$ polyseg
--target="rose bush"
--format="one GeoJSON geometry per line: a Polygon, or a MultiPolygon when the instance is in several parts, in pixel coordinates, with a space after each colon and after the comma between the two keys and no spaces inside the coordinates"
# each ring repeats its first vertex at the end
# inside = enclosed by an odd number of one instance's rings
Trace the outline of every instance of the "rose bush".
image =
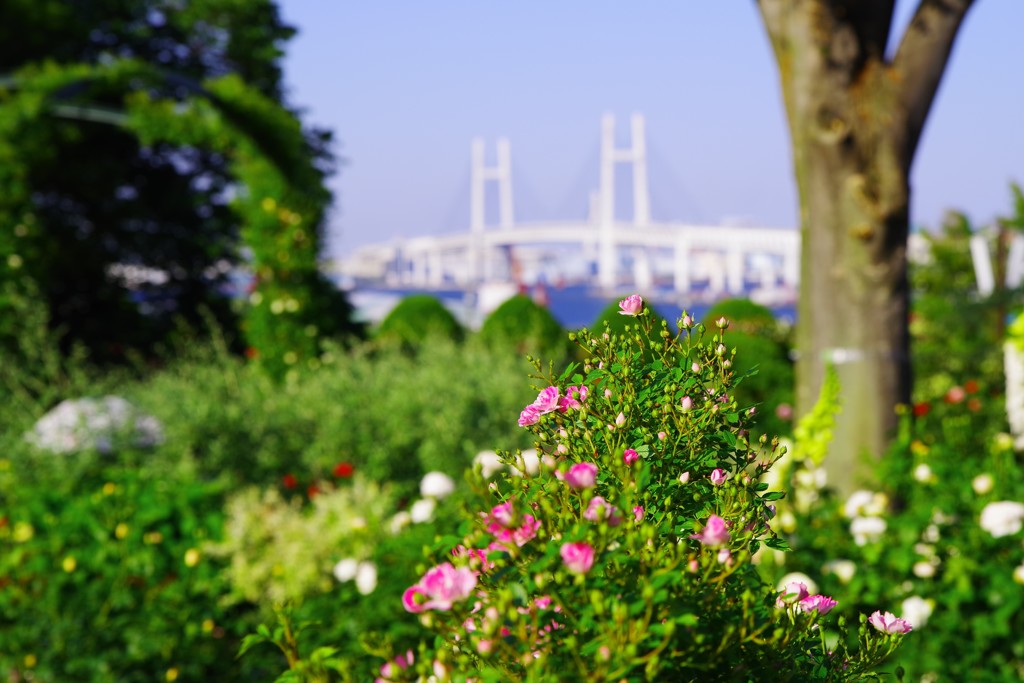
{"type": "MultiPolygon", "coordinates": [[[[644,304],[632,296],[620,304],[621,313],[635,320],[622,334],[579,332],[574,339],[589,356],[585,363],[552,377],[536,366],[539,395],[520,415],[519,424],[533,434],[541,466],[532,475],[486,479],[478,469],[474,476],[480,506],[467,512],[463,537],[440,542],[444,557],[422,566],[422,578],[407,589],[402,605],[434,634],[413,652],[399,642],[376,673],[378,681],[437,679],[492,681],[523,680],[856,680],[868,677],[897,644],[904,630],[885,616],[861,617],[856,636],[860,647],[848,650],[846,637],[826,642],[822,621],[836,603],[828,596],[777,590],[763,580],[750,559],[762,546],[785,547],[768,525],[781,494],[759,481],[784,452],[766,437],[752,444],[746,434],[754,409],[738,405],[732,394],[736,379],[724,341],[725,321],[708,340],[703,327],[684,317],[677,336],[664,325],[653,329],[644,304]]],[[[524,473],[520,453],[500,453],[505,464],[524,473]]]]}

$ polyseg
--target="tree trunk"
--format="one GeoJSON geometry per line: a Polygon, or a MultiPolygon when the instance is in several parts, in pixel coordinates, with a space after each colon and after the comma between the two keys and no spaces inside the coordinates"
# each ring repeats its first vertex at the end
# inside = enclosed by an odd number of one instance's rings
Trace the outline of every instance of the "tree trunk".
{"type": "Polygon", "coordinates": [[[871,468],[858,466],[864,456],[882,455],[897,423],[896,406],[910,402],[911,378],[909,359],[907,249],[910,192],[908,178],[920,133],[946,63],[956,32],[972,0],[922,0],[893,60],[885,57],[894,0],[759,0],[759,4],[778,64],[792,141],[793,159],[799,194],[802,245],[797,337],[797,414],[806,414],[817,400],[828,364],[834,366],[840,379],[842,405],[826,465],[832,485],[847,493],[871,468]]]}

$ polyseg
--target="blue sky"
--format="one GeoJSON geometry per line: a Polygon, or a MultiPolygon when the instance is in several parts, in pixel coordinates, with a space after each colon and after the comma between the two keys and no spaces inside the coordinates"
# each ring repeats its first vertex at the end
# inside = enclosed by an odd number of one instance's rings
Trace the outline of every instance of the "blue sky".
{"type": "MultiPolygon", "coordinates": [[[[782,101],[772,56],[753,0],[542,1],[484,2],[477,0],[280,0],[282,16],[300,31],[289,45],[284,71],[291,104],[305,109],[305,121],[334,130],[345,165],[331,183],[336,195],[329,231],[329,252],[340,256],[363,244],[396,238],[468,230],[469,147],[473,136],[510,138],[517,220],[582,218],[588,192],[597,182],[599,119],[605,111],[618,116],[620,137],[626,138],[628,115],[635,110],[647,116],[653,218],[710,223],[739,219],[765,226],[796,226],[796,200],[782,101]]],[[[912,174],[912,218],[915,224],[934,228],[947,208],[963,209],[979,226],[1011,211],[1010,181],[1024,182],[1024,7],[1021,0],[977,0],[965,23],[924,134],[912,174]]],[[[898,1],[899,32],[915,3],[898,1]]]]}

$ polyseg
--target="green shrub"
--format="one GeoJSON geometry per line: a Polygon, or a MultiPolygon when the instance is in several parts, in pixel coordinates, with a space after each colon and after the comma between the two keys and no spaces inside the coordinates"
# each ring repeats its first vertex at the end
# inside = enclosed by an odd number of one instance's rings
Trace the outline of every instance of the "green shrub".
{"type": "Polygon", "coordinates": [[[724,334],[725,344],[736,351],[733,368],[734,372],[744,378],[736,390],[737,397],[743,405],[756,405],[760,414],[758,432],[773,435],[790,433],[792,429],[790,419],[794,397],[795,375],[785,331],[768,308],[747,299],[729,299],[718,302],[709,309],[703,322],[708,329],[717,329],[715,322],[724,316],[730,323],[724,334]]]}
{"type": "Polygon", "coordinates": [[[298,372],[293,381],[280,384],[223,350],[199,349],[144,381],[123,387],[122,394],[164,423],[167,440],[152,458],[171,463],[192,462],[202,478],[229,477],[232,481],[261,484],[278,483],[285,474],[293,475],[299,488],[334,479],[332,470],[339,462],[350,462],[358,472],[375,481],[416,482],[425,471],[438,470],[458,475],[478,452],[500,442],[527,445],[508,416],[530,391],[523,379],[524,360],[471,343],[463,345],[436,336],[424,341],[416,358],[396,346],[365,346],[350,350],[328,346],[320,356],[318,369],[298,372]]]}
{"type": "Polygon", "coordinates": [[[418,348],[426,337],[437,336],[461,341],[464,335],[464,330],[449,310],[435,297],[424,294],[407,296],[383,319],[376,330],[375,337],[380,340],[390,342],[397,342],[412,348],[418,348]]]}
{"type": "Polygon", "coordinates": [[[521,356],[528,354],[532,356],[549,358],[560,367],[576,348],[568,343],[566,332],[546,308],[539,305],[526,295],[517,294],[503,303],[486,318],[479,332],[479,336],[486,346],[497,351],[507,351],[521,356]]]}
{"type": "Polygon", "coordinates": [[[25,455],[4,462],[0,480],[2,519],[0,530],[0,675],[9,680],[124,682],[146,683],[160,679],[247,681],[263,666],[258,658],[239,666],[234,658],[241,641],[239,631],[247,630],[256,613],[244,604],[226,609],[221,600],[228,590],[222,566],[201,551],[202,545],[222,534],[221,487],[191,480],[173,480],[145,468],[145,453],[129,454],[123,462],[84,452],[73,456],[25,455]]]}

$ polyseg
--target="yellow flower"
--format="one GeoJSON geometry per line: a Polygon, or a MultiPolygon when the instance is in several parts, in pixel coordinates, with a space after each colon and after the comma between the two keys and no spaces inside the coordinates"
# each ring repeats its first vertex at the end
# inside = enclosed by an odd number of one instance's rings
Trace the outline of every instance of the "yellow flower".
{"type": "Polygon", "coordinates": [[[26,668],[34,668],[38,662],[37,657],[33,654],[28,654],[24,657],[23,661],[26,668]]]}
{"type": "Polygon", "coordinates": [[[167,670],[166,675],[166,681],[173,681],[177,680],[179,675],[179,671],[176,667],[172,667],[167,670]]]}
{"type": "Polygon", "coordinates": [[[128,525],[122,522],[117,525],[115,529],[115,534],[116,538],[120,539],[124,539],[128,535],[129,529],[128,525]]]}
{"type": "Polygon", "coordinates": [[[75,557],[71,556],[68,556],[64,558],[62,565],[64,571],[68,573],[74,572],[77,567],[77,561],[75,557]]]}
{"type": "Polygon", "coordinates": [[[195,567],[199,563],[200,559],[200,554],[198,550],[194,548],[191,548],[186,551],[184,558],[184,561],[187,567],[195,567]]]}

